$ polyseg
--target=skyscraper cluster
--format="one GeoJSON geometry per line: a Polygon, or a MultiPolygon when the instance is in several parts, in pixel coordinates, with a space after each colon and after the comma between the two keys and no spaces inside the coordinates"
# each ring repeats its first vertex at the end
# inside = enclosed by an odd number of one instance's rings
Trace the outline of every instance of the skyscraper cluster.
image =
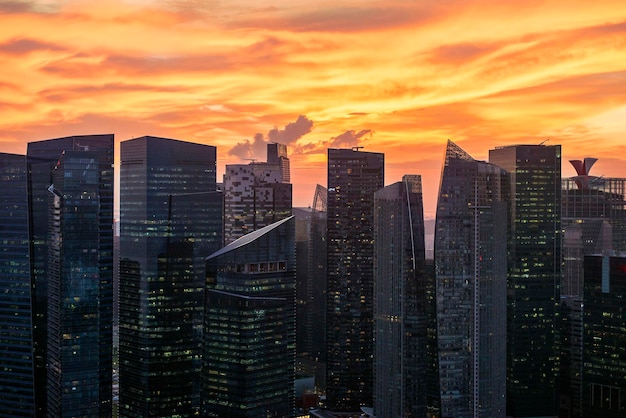
{"type": "Polygon", "coordinates": [[[147,136],[121,142],[119,254],[114,254],[113,201],[113,135],[85,135],[29,143],[26,155],[0,154],[0,172],[3,188],[0,225],[0,417],[73,416],[336,417],[617,417],[626,415],[626,311],[622,308],[626,292],[626,179],[591,176],[592,158],[572,162],[579,175],[562,180],[560,145],[513,145],[489,150],[489,161],[477,161],[452,140],[446,144],[434,226],[434,260],[427,259],[421,175],[405,174],[399,181],[385,185],[385,154],[359,149],[329,149],[327,185],[317,185],[311,208],[293,209],[287,146],[274,143],[267,144],[267,161],[227,165],[222,183],[216,180],[217,147],[178,140],[147,136]]]}

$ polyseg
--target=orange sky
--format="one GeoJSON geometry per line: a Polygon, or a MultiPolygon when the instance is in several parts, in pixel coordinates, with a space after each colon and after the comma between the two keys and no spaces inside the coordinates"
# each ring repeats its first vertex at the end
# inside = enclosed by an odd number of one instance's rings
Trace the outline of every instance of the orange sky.
{"type": "MultiPolygon", "coordinates": [[[[70,135],[114,132],[117,141],[150,134],[217,145],[220,178],[225,164],[243,162],[243,158],[266,158],[250,153],[265,141],[275,140],[289,144],[295,207],[311,205],[315,183],[326,184],[326,148],[358,146],[386,154],[386,183],[396,182],[405,173],[423,174],[426,216],[434,215],[442,158],[448,137],[478,159],[486,159],[490,148],[515,143],[538,143],[550,137],[548,144],[562,144],[564,161],[592,156],[600,158],[591,174],[626,177],[626,3],[622,0],[583,1],[497,0],[374,0],[212,0],[0,1],[0,152],[26,153],[25,142],[70,135]]],[[[574,176],[574,170],[564,163],[563,176],[574,176]]]]}

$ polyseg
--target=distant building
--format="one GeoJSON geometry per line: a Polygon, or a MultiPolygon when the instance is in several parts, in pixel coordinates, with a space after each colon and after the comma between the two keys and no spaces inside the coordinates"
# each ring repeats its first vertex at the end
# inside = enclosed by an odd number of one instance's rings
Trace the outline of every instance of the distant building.
{"type": "Polygon", "coordinates": [[[206,273],[204,258],[222,246],[222,194],[216,190],[216,147],[170,139],[147,136],[121,142],[120,218],[119,361],[119,416],[132,417],[161,416],[192,416],[200,411],[200,382],[204,285],[206,273]]]}
{"type": "Polygon", "coordinates": [[[583,357],[584,361],[583,374],[583,389],[582,415],[586,417],[601,417],[614,418],[626,416],[626,328],[626,311],[623,304],[626,299],[626,255],[596,255],[584,257],[584,314],[583,357]]]}
{"type": "Polygon", "coordinates": [[[61,138],[28,143],[27,152],[30,176],[29,185],[31,228],[31,243],[32,281],[34,288],[33,308],[34,328],[35,380],[37,414],[59,417],[82,416],[110,416],[112,409],[113,240],[113,167],[114,135],[86,135],[61,138]],[[41,392],[46,387],[45,399],[41,392]]]}
{"type": "Polygon", "coordinates": [[[507,304],[507,415],[514,417],[549,417],[558,415],[558,333],[562,255],[561,246],[561,147],[541,145],[513,145],[489,150],[489,162],[501,167],[509,173],[511,195],[510,200],[509,253],[507,304]]]}
{"type": "Polygon", "coordinates": [[[506,284],[507,262],[506,246],[508,181],[505,171],[495,165],[475,160],[453,142],[448,140],[437,207],[435,234],[435,261],[439,370],[442,417],[505,417],[506,363],[506,284]]]}
{"type": "Polygon", "coordinates": [[[291,215],[292,203],[292,185],[284,180],[289,180],[289,161],[286,156],[286,146],[279,144],[268,144],[268,162],[253,162],[249,164],[242,164],[226,165],[223,184],[224,196],[224,222],[225,240],[227,244],[248,233],[254,231],[291,215]]]}
{"type": "Polygon", "coordinates": [[[31,289],[30,253],[27,169],[26,155],[0,153],[0,183],[3,191],[0,197],[0,241],[3,247],[0,256],[0,356],[0,416],[13,417],[35,417],[35,394],[32,314],[33,304],[31,289]]]}
{"type": "Polygon", "coordinates": [[[426,298],[424,221],[423,210],[421,177],[417,175],[405,175],[401,181],[385,187],[374,194],[374,357],[374,410],[377,417],[425,417],[427,410],[427,379],[428,351],[427,330],[428,324],[426,298]]]}
{"type": "Polygon", "coordinates": [[[583,317],[584,259],[586,255],[599,254],[612,251],[626,251],[626,179],[598,177],[590,175],[591,169],[597,160],[593,157],[570,161],[577,171],[577,177],[562,179],[562,225],[564,233],[563,240],[563,278],[561,288],[564,328],[561,332],[561,375],[560,402],[561,416],[581,417],[583,358],[582,360],[583,340],[583,317]]]}
{"type": "MultiPolygon", "coordinates": [[[[311,359],[324,363],[326,359],[326,302],[327,252],[327,189],[318,184],[315,189],[311,212],[310,230],[308,248],[308,273],[307,292],[308,304],[306,318],[306,340],[305,345],[311,359]]],[[[325,379],[318,382],[321,386],[325,386],[325,379]]]]}
{"type": "Polygon", "coordinates": [[[267,163],[273,165],[277,165],[281,174],[282,183],[290,183],[290,163],[287,152],[287,146],[283,144],[275,143],[269,143],[267,146],[267,163]]]}
{"type": "Polygon", "coordinates": [[[286,417],[294,415],[295,324],[295,217],[289,217],[247,234],[207,257],[207,283],[205,303],[202,407],[203,417],[286,417]]]}
{"type": "Polygon", "coordinates": [[[571,162],[579,171],[579,176],[562,180],[562,224],[564,232],[563,243],[564,263],[564,277],[561,294],[571,296],[582,296],[583,290],[583,261],[585,255],[598,254],[605,250],[626,251],[626,178],[607,178],[590,176],[589,171],[597,159],[587,158],[583,161],[575,160],[571,162]]]}
{"type": "Polygon", "coordinates": [[[336,411],[359,411],[362,405],[371,407],[373,402],[373,315],[374,193],[384,186],[384,154],[358,151],[358,149],[328,149],[327,247],[327,384],[326,388],[328,409],[336,411]]]}

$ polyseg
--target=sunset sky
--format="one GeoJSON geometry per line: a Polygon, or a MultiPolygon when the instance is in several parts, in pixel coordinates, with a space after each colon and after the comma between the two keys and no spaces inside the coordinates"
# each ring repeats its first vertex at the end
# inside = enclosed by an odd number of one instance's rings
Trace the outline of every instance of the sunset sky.
{"type": "Polygon", "coordinates": [[[0,151],[24,154],[27,142],[70,135],[114,133],[117,142],[145,135],[162,136],[218,146],[218,182],[226,164],[247,163],[246,157],[264,160],[266,141],[284,142],[289,146],[295,206],[310,206],[316,183],[326,185],[326,148],[358,146],[386,154],[386,184],[398,181],[404,173],[422,174],[426,216],[434,216],[442,160],[447,139],[453,140],[477,159],[486,159],[490,148],[509,144],[546,142],[563,145],[563,176],[575,175],[567,160],[591,156],[599,158],[591,174],[626,177],[626,4],[625,0],[569,1],[514,0],[380,0],[208,0],[0,1],[0,151]]]}

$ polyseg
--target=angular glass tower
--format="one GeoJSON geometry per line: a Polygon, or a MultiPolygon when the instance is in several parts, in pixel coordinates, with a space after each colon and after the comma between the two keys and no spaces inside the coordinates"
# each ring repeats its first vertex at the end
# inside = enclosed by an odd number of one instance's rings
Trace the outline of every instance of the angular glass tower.
{"type": "Polygon", "coordinates": [[[424,224],[421,179],[419,175],[405,175],[401,181],[388,186],[376,192],[374,198],[374,333],[375,340],[374,355],[374,412],[379,417],[425,417],[427,410],[427,323],[424,224]]]}
{"type": "Polygon", "coordinates": [[[448,141],[438,199],[435,232],[435,265],[440,389],[442,417],[505,417],[506,364],[506,283],[507,261],[506,249],[507,205],[506,201],[508,185],[505,171],[491,164],[475,160],[453,142],[448,141]]]}
{"type": "Polygon", "coordinates": [[[510,176],[510,209],[507,319],[507,415],[514,417],[544,417],[557,415],[558,334],[561,273],[561,146],[516,145],[489,150],[489,161],[507,171],[510,176]]]}
{"type": "Polygon", "coordinates": [[[603,255],[585,256],[584,263],[584,342],[583,355],[585,367],[583,369],[583,388],[582,417],[604,417],[611,418],[624,417],[626,413],[626,345],[626,312],[624,308],[626,299],[626,254],[612,255],[603,255]]]}
{"type": "Polygon", "coordinates": [[[119,340],[120,416],[136,417],[155,416],[192,416],[199,412],[203,297],[205,277],[205,257],[222,246],[222,194],[216,190],[216,148],[212,146],[149,136],[121,142],[119,340]]]}
{"type": "MultiPolygon", "coordinates": [[[[114,141],[113,135],[87,135],[28,143],[29,187],[31,207],[31,248],[35,307],[33,312],[36,365],[35,376],[37,389],[42,388],[42,375],[47,383],[47,415],[56,417],[83,416],[110,416],[112,410],[113,215],[113,163],[114,141]],[[47,377],[41,373],[44,369],[41,363],[45,357],[47,364],[47,377]]],[[[43,399],[37,395],[37,414],[43,413],[43,399]]]]}
{"type": "Polygon", "coordinates": [[[311,211],[310,238],[308,245],[308,271],[307,294],[308,300],[306,318],[306,350],[309,354],[310,358],[325,362],[326,356],[326,329],[325,325],[326,307],[326,298],[327,252],[326,248],[327,242],[326,236],[327,220],[327,189],[318,184],[315,190],[311,211]]]}
{"type": "Polygon", "coordinates": [[[288,417],[294,415],[295,319],[295,218],[291,216],[246,235],[207,257],[207,285],[205,304],[202,408],[204,417],[288,417]]]}
{"type": "Polygon", "coordinates": [[[0,366],[0,416],[11,417],[33,417],[35,412],[34,359],[33,353],[32,306],[30,263],[28,213],[27,173],[26,156],[12,154],[0,153],[0,183],[2,187],[2,194],[0,198],[0,243],[2,247],[0,254],[0,366]]]}
{"type": "Polygon", "coordinates": [[[378,153],[362,152],[356,149],[328,149],[327,249],[327,404],[329,409],[337,411],[359,411],[362,405],[371,407],[373,403],[373,321],[374,193],[384,186],[384,154],[378,153]]]}

